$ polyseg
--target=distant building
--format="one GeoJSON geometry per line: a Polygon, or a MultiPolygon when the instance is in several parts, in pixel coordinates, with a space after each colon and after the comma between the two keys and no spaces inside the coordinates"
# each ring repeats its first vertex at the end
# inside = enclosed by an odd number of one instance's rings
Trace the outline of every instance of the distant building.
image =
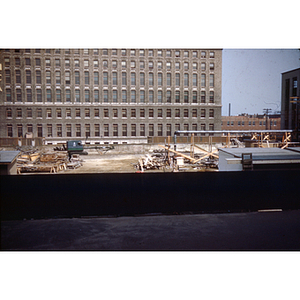
{"type": "Polygon", "coordinates": [[[0,60],[2,80],[0,84],[0,138],[21,138],[28,134],[33,138],[45,138],[45,143],[65,142],[67,140],[88,138],[91,143],[139,143],[147,141],[147,137],[161,137],[172,136],[175,130],[221,130],[222,49],[2,49],[0,53],[0,60]]]}
{"type": "Polygon", "coordinates": [[[263,115],[256,114],[254,115],[243,114],[236,116],[222,116],[222,130],[280,130],[281,123],[281,119],[280,114],[271,114],[267,116],[263,114],[263,115]]]}
{"type": "Polygon", "coordinates": [[[289,129],[294,130],[298,128],[298,132],[300,127],[299,125],[300,111],[299,107],[300,105],[300,87],[299,83],[300,75],[300,68],[286,72],[282,73],[282,81],[281,112],[281,129],[289,129]]]}

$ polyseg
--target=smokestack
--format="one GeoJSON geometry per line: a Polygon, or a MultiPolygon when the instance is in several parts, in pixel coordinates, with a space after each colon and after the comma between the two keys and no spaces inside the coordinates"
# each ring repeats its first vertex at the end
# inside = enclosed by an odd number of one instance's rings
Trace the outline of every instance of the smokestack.
{"type": "Polygon", "coordinates": [[[229,103],[229,116],[231,116],[231,103],[229,103]]]}

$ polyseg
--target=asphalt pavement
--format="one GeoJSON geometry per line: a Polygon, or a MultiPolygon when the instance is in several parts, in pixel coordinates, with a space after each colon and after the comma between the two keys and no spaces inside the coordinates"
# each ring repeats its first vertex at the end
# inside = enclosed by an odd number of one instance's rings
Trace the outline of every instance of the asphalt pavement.
{"type": "Polygon", "coordinates": [[[198,250],[300,250],[300,210],[292,210],[288,211],[278,211],[235,213],[211,214],[161,215],[153,215],[107,218],[109,217],[88,218],[56,219],[1,221],[1,250],[28,250],[32,251],[39,250],[100,250],[109,251],[116,250],[120,251],[127,250],[147,251],[162,250],[178,250],[183,251],[198,250]]]}

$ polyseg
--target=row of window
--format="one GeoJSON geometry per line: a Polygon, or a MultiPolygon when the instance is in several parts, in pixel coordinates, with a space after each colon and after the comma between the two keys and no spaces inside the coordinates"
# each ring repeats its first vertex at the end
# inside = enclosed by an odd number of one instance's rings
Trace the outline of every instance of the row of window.
{"type": "MultiPolygon", "coordinates": [[[[57,68],[61,67],[61,59],[57,58],[54,61],[54,66],[57,68]]],[[[64,59],[64,68],[70,68],[71,66],[70,59],[64,59]]],[[[45,58],[45,62],[44,67],[51,67],[51,58],[45,58]]],[[[118,60],[111,60],[111,68],[116,69],[118,65],[118,60]]],[[[21,61],[19,57],[15,57],[15,67],[21,67],[21,61]]],[[[80,67],[80,59],[75,59],[72,65],[76,68],[80,67]]],[[[25,66],[30,67],[31,65],[31,58],[24,58],[25,66]]],[[[35,66],[40,68],[41,64],[41,58],[35,58],[35,66]]],[[[84,68],[88,68],[90,65],[90,61],[87,59],[83,60],[83,64],[84,68]]],[[[10,58],[6,56],[4,60],[5,62],[5,67],[10,67],[10,58]]],[[[99,68],[99,60],[94,59],[92,64],[94,68],[99,68]]],[[[206,71],[206,63],[201,61],[200,65],[201,71],[206,71]]],[[[108,68],[108,60],[102,60],[102,66],[104,69],[108,68]]],[[[171,70],[172,64],[170,61],[167,61],[165,66],[167,70],[171,70]]],[[[189,70],[189,62],[183,62],[183,70],[189,70]]],[[[193,61],[192,66],[192,70],[198,70],[198,63],[193,61]]],[[[121,61],[121,68],[127,68],[127,62],[128,61],[125,60],[121,61]]],[[[145,69],[145,61],[139,61],[139,65],[140,69],[145,69]]],[[[130,68],[136,68],[136,60],[132,60],[130,63],[130,68]]],[[[154,68],[154,62],[149,60],[148,65],[149,70],[154,68]]],[[[158,60],[157,65],[158,70],[163,68],[163,62],[158,60]]],[[[213,62],[209,62],[209,70],[212,71],[214,70],[215,66],[213,62]]],[[[181,62],[175,62],[175,69],[180,70],[181,62]]]]}
{"type": "MultiPolygon", "coordinates": [[[[117,118],[121,117],[124,118],[130,117],[131,118],[137,118],[137,109],[133,108],[132,109],[122,108],[123,109],[113,108],[112,109],[106,108],[102,109],[96,108],[92,109],[88,108],[76,108],[73,110],[70,108],[65,108],[65,118],[72,118],[72,111],[73,113],[73,117],[77,118],[81,118],[83,116],[86,118],[110,118],[108,117],[117,118]],[[92,116],[91,111],[94,111],[92,116]]],[[[139,109],[139,117],[142,118],[148,117],[149,118],[155,118],[153,117],[162,118],[164,117],[169,118],[175,117],[176,118],[190,118],[188,117],[197,118],[206,118],[207,114],[206,115],[207,109],[156,109],[158,110],[150,109],[139,109]]],[[[57,119],[61,119],[63,116],[63,112],[62,108],[58,108],[54,109],[50,108],[46,108],[46,118],[53,118],[53,112],[55,113],[57,119]]],[[[33,108],[26,108],[26,118],[30,118],[30,119],[34,117],[38,119],[43,117],[43,113],[42,108],[36,108],[35,117],[33,114],[33,108]]],[[[17,119],[23,118],[23,112],[22,108],[17,108],[15,117],[13,116],[13,112],[12,108],[6,108],[6,118],[11,119],[14,117],[17,119]]],[[[214,118],[214,109],[208,109],[208,118],[214,118]]]]}
{"type": "MultiPolygon", "coordinates": [[[[36,133],[37,137],[45,137],[44,133],[48,137],[92,137],[107,137],[111,136],[118,137],[134,137],[138,136],[142,137],[151,136],[172,136],[172,124],[165,124],[165,130],[164,128],[164,124],[149,124],[146,132],[146,124],[103,124],[103,131],[100,131],[100,124],[64,124],[55,124],[57,125],[49,124],[44,125],[42,124],[36,124],[36,133]]],[[[24,137],[24,130],[28,133],[33,133],[33,124],[17,124],[17,137],[24,137]]],[[[14,137],[14,125],[8,123],[7,128],[7,137],[14,137]]],[[[191,130],[198,131],[198,124],[195,123],[191,125],[191,130]]],[[[183,124],[183,130],[190,131],[190,124],[183,124]]],[[[200,130],[206,130],[206,124],[200,124],[200,130]]],[[[180,124],[175,124],[174,129],[176,131],[180,130],[180,124]]],[[[214,130],[214,124],[209,124],[208,130],[214,130]]]]}
{"type": "MultiPolygon", "coordinates": [[[[156,75],[157,85],[161,86],[166,84],[167,88],[172,86],[172,73],[166,73],[166,82],[164,82],[164,73],[158,73],[156,74],[151,72],[147,74],[143,72],[139,73],[133,72],[130,73],[130,82],[128,79],[128,73],[124,72],[120,73],[116,72],[109,73],[104,71],[102,74],[102,85],[107,86],[111,84],[116,87],[121,78],[121,85],[126,87],[129,82],[131,86],[136,86],[138,82],[142,86],[146,86],[146,76],[148,75],[148,86],[154,86],[155,75],[156,75]]],[[[71,80],[76,85],[80,85],[80,71],[74,71],[74,77],[71,77],[71,71],[65,71],[64,78],[59,70],[54,73],[47,71],[43,75],[40,69],[35,71],[35,82],[33,82],[31,70],[25,70],[25,84],[52,84],[61,85],[59,84],[71,85],[71,80]],[[55,76],[54,82],[51,77],[55,76]],[[42,74],[44,78],[42,79],[42,74]]],[[[183,73],[183,87],[189,87],[191,83],[193,87],[198,87],[198,74],[194,73],[191,77],[189,73],[183,73]],[[190,82],[190,76],[192,79],[190,82]]],[[[91,74],[89,71],[85,71],[83,84],[88,85],[91,83],[90,77],[92,76],[92,81],[95,86],[100,84],[99,72],[96,71],[91,74]]],[[[12,83],[10,70],[5,70],[5,82],[7,86],[12,83]]],[[[15,70],[15,84],[21,84],[21,70],[15,70]]],[[[182,84],[181,79],[182,77],[180,73],[175,73],[175,86],[178,87],[182,84]]],[[[214,87],[215,83],[214,74],[209,74],[209,87],[214,87]]],[[[200,87],[206,87],[206,74],[201,74],[201,78],[200,87]]]]}
{"type": "MultiPolygon", "coordinates": [[[[245,121],[235,121],[237,122],[231,121],[227,121],[227,126],[234,126],[236,124],[239,126],[245,126],[245,121]]],[[[248,126],[255,126],[256,124],[256,122],[254,121],[248,121],[248,126]]],[[[276,126],[277,125],[277,121],[275,119],[274,123],[271,119],[270,121],[270,125],[276,126]]],[[[259,121],[259,126],[264,126],[266,125],[266,121],[259,121]]]]}
{"type": "MultiPolygon", "coordinates": [[[[152,57],[156,53],[157,57],[162,57],[165,52],[165,57],[170,57],[174,54],[175,57],[180,57],[183,52],[183,57],[189,58],[191,54],[193,58],[198,58],[200,52],[196,50],[164,50],[157,49],[159,50],[149,49],[147,51],[143,49],[138,50],[134,49],[129,50],[127,49],[111,49],[111,55],[117,55],[120,53],[123,57],[128,55],[133,56],[137,56],[144,57],[148,51],[148,56],[152,57]]],[[[45,54],[64,54],[68,55],[72,53],[75,54],[79,54],[82,52],[83,55],[99,55],[101,54],[99,49],[63,49],[65,50],[59,49],[45,49],[45,54]]],[[[25,53],[31,54],[32,52],[36,54],[40,54],[42,49],[25,49],[24,52],[25,53]]],[[[200,54],[200,58],[207,58],[207,51],[201,49],[200,54]]],[[[108,49],[102,49],[102,55],[106,56],[110,54],[108,49]]],[[[209,51],[209,58],[215,58],[215,51],[209,51]]],[[[14,49],[15,53],[21,53],[21,49],[14,49]]],[[[6,48],[5,52],[10,52],[10,50],[6,48]]]]}
{"type": "MultiPolygon", "coordinates": [[[[110,91],[105,88],[102,92],[102,103],[128,103],[128,99],[130,96],[130,103],[160,103],[158,104],[167,103],[183,103],[187,104],[191,103],[198,104],[198,91],[192,91],[191,100],[189,91],[183,91],[183,100],[180,91],[175,91],[175,96],[173,100],[172,91],[168,90],[164,93],[162,90],[158,90],[156,95],[153,90],[146,91],[144,90],[135,91],[137,90],[130,90],[130,95],[127,90],[121,90],[121,101],[118,100],[119,94],[118,89],[110,91]]],[[[64,95],[62,95],[62,89],[56,89],[54,95],[53,94],[52,89],[46,89],[46,93],[40,89],[33,90],[28,88],[25,94],[25,100],[23,97],[22,90],[17,88],[15,91],[15,98],[16,102],[36,102],[43,102],[44,97],[47,103],[83,103],[81,102],[90,103],[100,103],[100,90],[93,90],[93,94],[90,90],[84,90],[83,95],[81,89],[76,89],[73,91],[66,89],[64,95]],[[84,101],[81,100],[84,95],[84,101]]],[[[6,97],[6,102],[13,102],[13,97],[11,89],[7,88],[5,93],[6,97]]],[[[206,103],[206,91],[200,91],[200,103],[206,103]]],[[[215,103],[214,95],[214,91],[210,91],[208,103],[215,103]]]]}

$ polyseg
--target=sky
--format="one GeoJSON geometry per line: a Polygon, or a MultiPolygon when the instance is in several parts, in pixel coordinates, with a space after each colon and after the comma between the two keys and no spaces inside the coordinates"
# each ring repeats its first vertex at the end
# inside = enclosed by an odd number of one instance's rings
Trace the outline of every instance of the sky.
{"type": "Polygon", "coordinates": [[[229,103],[231,103],[231,115],[237,115],[243,113],[254,114],[263,113],[263,109],[268,108],[272,109],[272,113],[281,110],[281,73],[298,68],[300,68],[300,53],[299,49],[223,49],[222,58],[222,116],[229,116],[229,103]]]}

